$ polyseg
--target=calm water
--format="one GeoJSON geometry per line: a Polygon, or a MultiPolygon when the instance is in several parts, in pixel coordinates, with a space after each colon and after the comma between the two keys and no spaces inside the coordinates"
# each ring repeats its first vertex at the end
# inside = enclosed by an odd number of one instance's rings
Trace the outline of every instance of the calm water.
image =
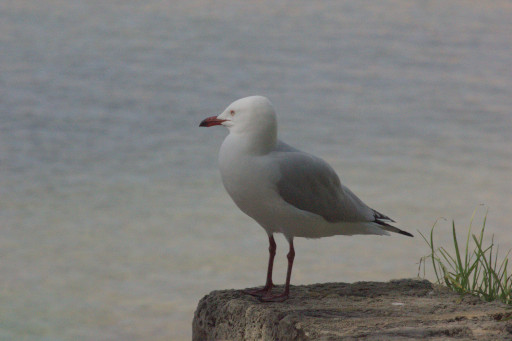
{"type": "MultiPolygon", "coordinates": [[[[294,284],[334,281],[381,280],[416,276],[418,259],[428,252],[417,231],[427,232],[438,217],[454,218],[464,232],[473,210],[484,204],[489,208],[488,231],[494,233],[504,250],[512,247],[510,216],[512,185],[512,75],[512,4],[508,1],[384,1],[379,3],[362,1],[260,1],[248,4],[226,1],[190,1],[170,4],[164,1],[0,0],[0,340],[154,340],[189,339],[191,321],[197,301],[210,290],[263,285],[267,258],[267,240],[263,230],[237,210],[222,188],[216,162],[217,152],[226,132],[223,128],[200,129],[196,126],[205,117],[222,111],[232,100],[252,94],[268,95],[278,111],[281,139],[324,158],[338,171],[343,182],[372,207],[392,217],[418,237],[342,237],[296,241],[297,256],[292,280],[294,284]]],[[[275,281],[284,282],[286,243],[279,237],[275,281]]],[[[449,238],[449,221],[439,224],[440,241],[449,238]]],[[[479,208],[475,220],[480,223],[486,208],[479,208]]]]}

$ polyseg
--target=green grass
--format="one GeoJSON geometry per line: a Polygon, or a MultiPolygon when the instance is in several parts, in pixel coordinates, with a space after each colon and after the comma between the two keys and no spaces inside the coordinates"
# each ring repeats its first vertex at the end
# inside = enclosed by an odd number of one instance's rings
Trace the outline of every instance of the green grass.
{"type": "Polygon", "coordinates": [[[494,234],[491,239],[490,245],[484,246],[484,234],[487,215],[486,211],[483,221],[481,231],[475,235],[471,233],[472,225],[475,213],[471,217],[468,234],[465,243],[465,249],[460,248],[454,221],[452,221],[452,229],[453,249],[451,253],[444,247],[435,247],[434,242],[434,230],[438,221],[433,225],[428,238],[418,231],[430,249],[430,254],[421,258],[419,268],[419,275],[423,264],[423,277],[425,277],[425,264],[430,261],[439,284],[444,284],[449,288],[461,294],[469,294],[478,296],[487,301],[500,300],[505,303],[512,304],[512,276],[508,271],[508,258],[510,250],[503,259],[499,261],[499,246],[494,244],[494,234]]]}

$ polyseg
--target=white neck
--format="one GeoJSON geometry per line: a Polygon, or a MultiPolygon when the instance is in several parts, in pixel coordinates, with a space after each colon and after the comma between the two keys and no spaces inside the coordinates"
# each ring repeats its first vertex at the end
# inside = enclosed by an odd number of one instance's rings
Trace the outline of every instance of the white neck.
{"type": "Polygon", "coordinates": [[[268,153],[272,151],[275,147],[277,143],[277,129],[266,129],[262,130],[258,130],[246,131],[242,133],[234,132],[232,131],[225,140],[232,139],[231,143],[236,143],[237,145],[236,149],[243,152],[256,155],[263,155],[268,153]]]}

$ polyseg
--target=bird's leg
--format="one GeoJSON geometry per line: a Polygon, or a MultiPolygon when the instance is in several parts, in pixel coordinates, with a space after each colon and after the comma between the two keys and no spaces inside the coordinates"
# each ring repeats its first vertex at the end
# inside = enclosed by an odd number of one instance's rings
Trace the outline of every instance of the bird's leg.
{"type": "Polygon", "coordinates": [[[269,292],[265,295],[261,297],[261,301],[266,302],[280,302],[284,301],[288,298],[289,294],[290,281],[294,258],[295,256],[295,252],[293,244],[293,239],[288,239],[290,247],[289,252],[287,255],[288,263],[287,273],[285,287],[284,291],[281,294],[273,295],[269,292]]]}
{"type": "Polygon", "coordinates": [[[274,259],[276,252],[276,244],[273,235],[269,235],[269,259],[267,273],[266,283],[264,289],[268,292],[270,292],[273,286],[272,278],[274,259]]]}
{"type": "Polygon", "coordinates": [[[259,297],[267,295],[271,292],[273,286],[272,277],[274,259],[276,252],[276,244],[273,235],[269,233],[269,257],[267,274],[266,283],[264,287],[259,289],[245,290],[244,292],[251,295],[259,297]]]}

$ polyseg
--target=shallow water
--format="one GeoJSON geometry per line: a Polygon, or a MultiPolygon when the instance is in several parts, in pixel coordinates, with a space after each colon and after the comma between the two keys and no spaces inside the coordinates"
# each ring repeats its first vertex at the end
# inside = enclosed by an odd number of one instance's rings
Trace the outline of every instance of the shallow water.
{"type": "MultiPolygon", "coordinates": [[[[0,9],[0,339],[90,340],[189,339],[192,316],[198,299],[213,289],[253,287],[264,282],[267,254],[266,236],[262,229],[238,211],[222,188],[216,164],[217,151],[227,131],[222,128],[198,129],[197,124],[205,117],[222,111],[233,99],[254,94],[268,95],[279,113],[280,137],[292,145],[325,158],[338,172],[343,182],[372,207],[390,216],[417,238],[347,237],[295,241],[297,253],[292,282],[296,284],[332,281],[384,280],[416,276],[418,259],[428,252],[417,230],[427,233],[438,217],[454,218],[464,232],[474,209],[478,208],[475,224],[479,225],[488,206],[488,233],[494,233],[504,251],[512,247],[509,216],[512,188],[512,105],[510,67],[512,52],[512,7],[509,2],[451,1],[319,2],[260,2],[249,3],[192,1],[169,4],[162,1],[3,1],[0,9]]],[[[275,281],[284,281],[286,243],[279,237],[275,281]]],[[[449,221],[439,221],[440,240],[449,240],[449,221]]]]}

